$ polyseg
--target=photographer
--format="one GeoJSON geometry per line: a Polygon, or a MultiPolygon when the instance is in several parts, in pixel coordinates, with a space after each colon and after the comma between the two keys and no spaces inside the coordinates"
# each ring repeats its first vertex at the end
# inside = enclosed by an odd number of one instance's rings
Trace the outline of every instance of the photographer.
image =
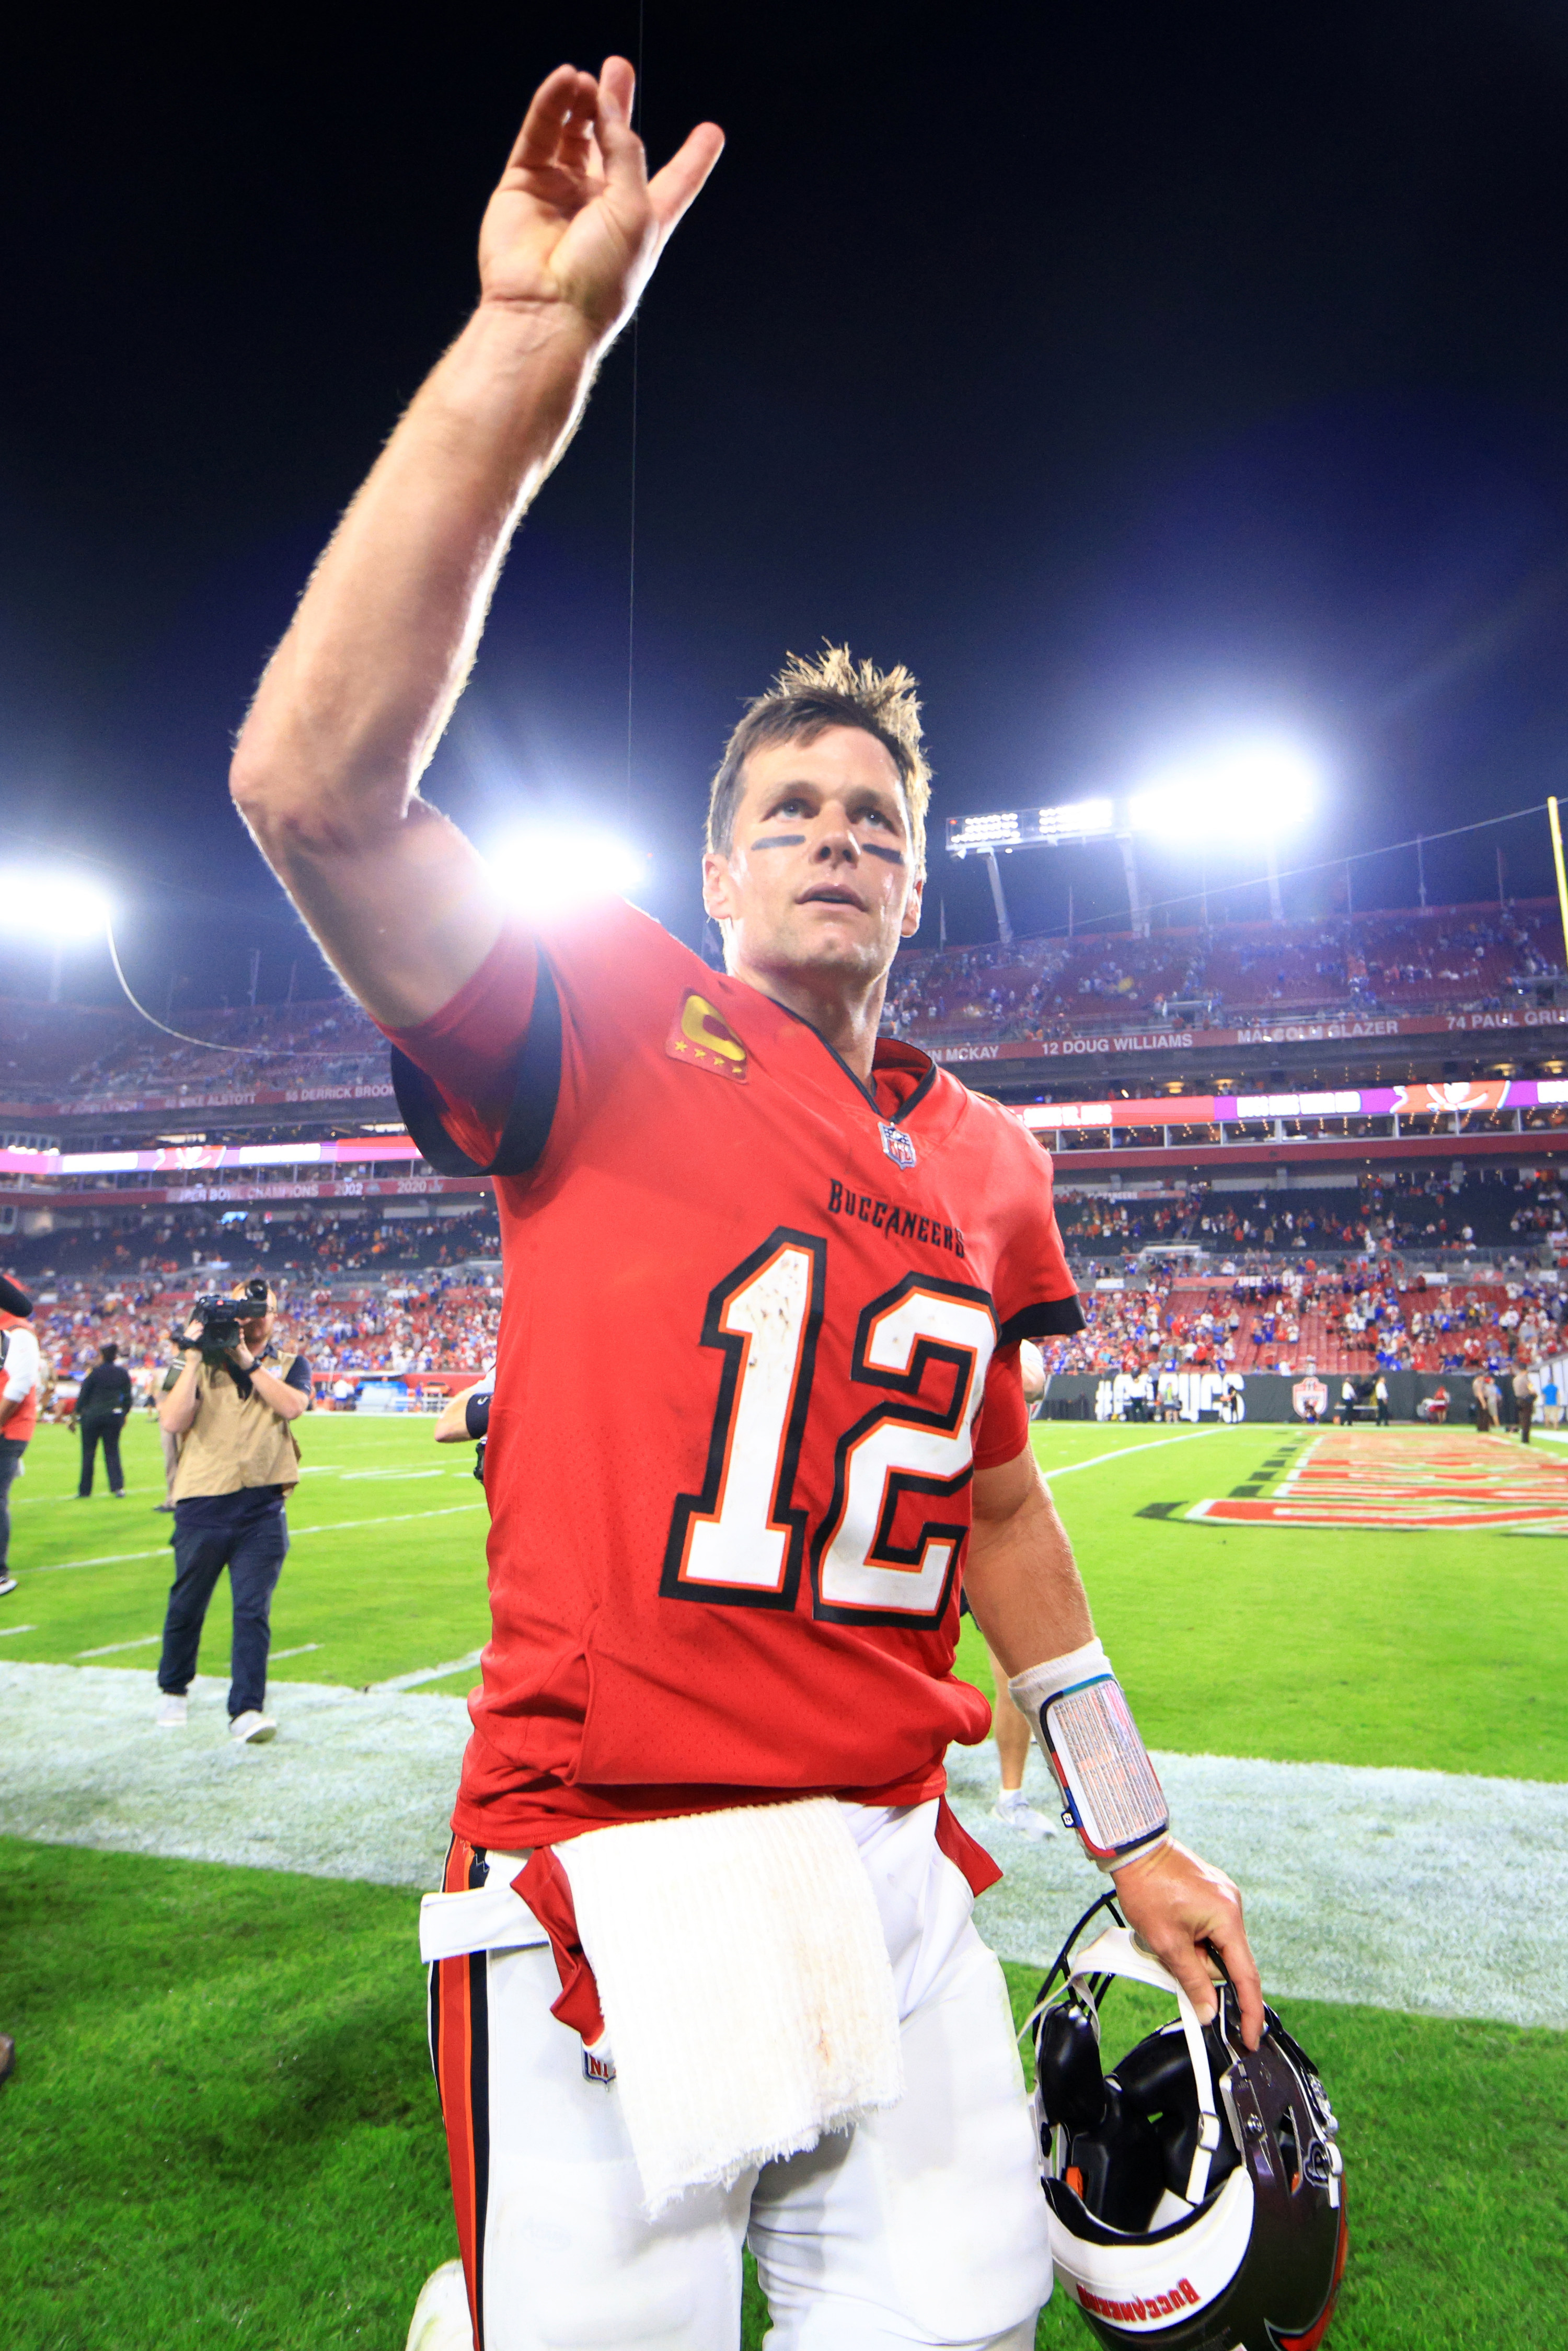
{"type": "Polygon", "coordinates": [[[229,1569],[233,1604],[230,1722],[232,1736],[246,1744],[271,1740],[277,1726],[263,1711],[270,1629],[270,1601],[289,1544],[284,1500],[298,1480],[299,1452],[290,1424],[311,1404],[310,1372],[303,1356],[292,1355],[278,1371],[265,1363],[276,1318],[276,1299],[263,1280],[252,1280],[231,1299],[198,1298],[192,1321],[174,1337],[183,1359],[179,1376],[160,1400],[162,1430],[184,1440],[173,1485],[176,1576],[170,1593],[159,1673],[161,1728],[183,1727],[204,1617],[220,1573],[229,1569]]]}

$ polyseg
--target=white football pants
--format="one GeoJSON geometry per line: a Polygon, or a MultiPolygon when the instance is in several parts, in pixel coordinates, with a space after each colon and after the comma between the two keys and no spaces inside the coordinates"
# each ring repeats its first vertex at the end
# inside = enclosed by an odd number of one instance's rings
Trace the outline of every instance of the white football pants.
{"type": "Polygon", "coordinates": [[[768,2351],[1032,2351],[1037,2315],[1051,2287],[1049,2234],[1030,2115],[1001,1970],[973,1928],[968,1884],[935,1844],[936,1802],[897,1810],[844,1807],[874,1889],[897,1991],[906,2088],[900,2103],[809,2152],[746,2174],[729,2189],[691,2190],[651,2221],[613,2085],[585,2079],[581,2041],[549,2012],[560,1986],[548,1946],[485,1955],[487,2126],[479,2351],[737,2351],[743,2241],[751,2247],[773,2316],[768,2351]]]}

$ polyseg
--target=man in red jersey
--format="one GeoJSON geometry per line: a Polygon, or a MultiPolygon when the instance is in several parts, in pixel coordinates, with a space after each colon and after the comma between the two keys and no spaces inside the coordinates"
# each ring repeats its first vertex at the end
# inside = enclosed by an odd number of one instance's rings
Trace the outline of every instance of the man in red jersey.
{"type": "MultiPolygon", "coordinates": [[[[481,229],[479,307],[412,404],[321,560],[242,732],[232,789],[259,843],[349,987],[389,1034],[409,1126],[437,1165],[496,1176],[507,1281],[486,1468],[492,1619],[444,1886],[422,1928],[471,2331],[487,2351],[538,2351],[570,2340],[727,2351],[737,2342],[741,2240],[757,2252],[779,2351],[1026,2350],[1051,2280],[1045,2209],[998,1972],[968,1918],[972,1894],[997,1874],[942,1803],[945,1747],[985,1737],[989,1709],[952,1671],[960,1585],[1030,1714],[1111,1682],[1069,1549],[1028,1447],[1018,1342],[1082,1325],[1051,1205],[1049,1160],[1009,1116],[878,1029],[889,966],[919,921],[928,783],[912,681],[836,654],[790,665],[737,727],[712,790],[704,897],[725,938],[727,972],[716,976],[643,914],[613,901],[534,935],[511,917],[485,863],[416,787],[466,674],[511,530],[570,439],[599,362],[720,150],[706,125],[650,183],[630,121],[632,69],[612,58],[598,78],[563,66],[539,89],[481,229]],[[633,1317],[647,1341],[637,1387],[603,1379],[604,1336],[633,1317]],[[867,1917],[877,1944],[869,1972],[846,1980],[867,1917]]],[[[1103,1843],[1126,1916],[1211,2014],[1207,1946],[1224,1955],[1255,2045],[1262,2008],[1236,1889],[1149,1821],[1103,1843]]]]}

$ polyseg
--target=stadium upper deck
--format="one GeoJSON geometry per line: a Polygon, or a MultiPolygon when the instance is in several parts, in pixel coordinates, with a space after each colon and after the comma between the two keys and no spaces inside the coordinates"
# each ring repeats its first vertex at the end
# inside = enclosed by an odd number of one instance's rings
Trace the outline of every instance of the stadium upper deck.
{"type": "Polygon", "coordinates": [[[1399,911],[1318,921],[1158,931],[1146,937],[1100,933],[953,950],[905,950],[895,966],[884,1025],[949,1062],[987,1061],[988,1085],[1011,1097],[1050,1084],[1052,1093],[1102,1090],[1106,1071],[1129,1065],[1139,1084],[1167,1078],[1220,1092],[1219,1073],[1259,1078],[1274,1067],[1301,1080],[1469,1074],[1477,1054],[1494,1058],[1499,1048],[1559,1059],[1568,1048],[1568,992],[1558,911],[1551,901],[1399,911]]]}
{"type": "MultiPolygon", "coordinates": [[[[1413,1169],[1453,1196],[1478,1165],[1552,1169],[1568,1148],[1568,985],[1560,973],[1555,908],[1535,904],[1386,913],[1305,924],[1055,940],[900,956],[886,1023],[1019,1109],[1055,1155],[1061,1196],[1119,1199],[1152,1228],[1189,1238],[1201,1201],[1268,1184],[1273,1192],[1338,1187],[1342,1201],[1373,1173],[1413,1169]]],[[[338,998],[285,1007],[183,1012],[181,1022],[218,1050],[181,1043],[112,1008],[12,1003],[0,1008],[0,1232],[26,1237],[95,1229],[131,1253],[188,1259],[221,1216],[291,1220],[316,1213],[378,1231],[401,1216],[488,1217],[488,1186],[432,1172],[400,1126],[380,1034],[350,1001],[338,998]]],[[[1460,1246],[1458,1217],[1438,1251],[1460,1246]]]]}

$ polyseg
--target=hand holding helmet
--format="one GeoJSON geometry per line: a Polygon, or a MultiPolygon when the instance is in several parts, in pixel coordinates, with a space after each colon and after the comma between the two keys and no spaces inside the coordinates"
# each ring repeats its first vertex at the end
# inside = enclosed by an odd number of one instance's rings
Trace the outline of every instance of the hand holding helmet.
{"type": "Polygon", "coordinates": [[[1235,1991],[1242,2035],[1248,2050],[1256,2050],[1265,2031],[1265,2011],[1258,1970],[1244,1929],[1240,1892],[1228,1876],[1172,1838],[1154,1852],[1115,1871],[1116,1898],[1131,1928],[1186,1992],[1202,2023],[1211,2023],[1218,2010],[1208,1955],[1217,1954],[1235,1991]]]}
{"type": "Polygon", "coordinates": [[[1035,2118],[1055,2266],[1094,2334],[1109,2346],[1153,2343],[1178,2351],[1318,2351],[1332,2318],[1348,2246],[1338,2127],[1318,2073],[1270,2009],[1255,2052],[1243,2043],[1237,1995],[1228,1980],[1205,1986],[1207,2024],[1180,1982],[1119,1922],[1069,1961],[1088,1918],[1117,1899],[1106,1895],[1075,1927],[1045,1982],[1031,2022],[1036,2056],[1035,2118]],[[1136,1980],[1176,1997],[1178,2019],[1141,2040],[1108,2072],[1101,2060],[1102,2009],[1117,1978],[1136,1980]]]}

